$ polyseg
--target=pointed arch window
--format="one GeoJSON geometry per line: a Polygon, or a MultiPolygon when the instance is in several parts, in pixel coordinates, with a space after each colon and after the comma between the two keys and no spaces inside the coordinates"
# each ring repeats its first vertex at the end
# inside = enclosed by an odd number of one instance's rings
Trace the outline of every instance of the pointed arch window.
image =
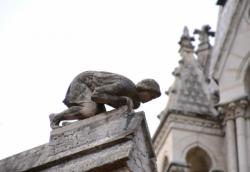
{"type": "Polygon", "coordinates": [[[212,164],[212,163],[211,159],[206,151],[199,147],[193,147],[195,148],[190,149],[187,154],[186,157],[187,164],[189,164],[191,168],[190,172],[209,172],[211,168],[212,164]]]}

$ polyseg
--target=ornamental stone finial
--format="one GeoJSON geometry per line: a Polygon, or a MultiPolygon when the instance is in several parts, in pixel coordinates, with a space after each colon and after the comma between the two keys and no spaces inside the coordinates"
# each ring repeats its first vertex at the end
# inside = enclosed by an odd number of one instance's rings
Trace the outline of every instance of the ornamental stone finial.
{"type": "Polygon", "coordinates": [[[211,55],[212,47],[210,43],[209,38],[210,36],[214,36],[215,34],[216,33],[211,31],[210,32],[211,28],[209,25],[205,25],[199,30],[200,29],[195,29],[194,32],[194,34],[198,34],[199,40],[198,49],[197,47],[196,53],[198,57],[198,63],[199,63],[202,70],[205,76],[206,77],[210,77],[208,76],[209,70],[208,72],[211,61],[211,55]]]}
{"type": "Polygon", "coordinates": [[[201,45],[202,44],[208,43],[210,46],[209,40],[209,36],[215,37],[213,36],[215,36],[215,32],[211,31],[210,32],[211,28],[209,25],[204,25],[201,30],[196,29],[194,30],[194,34],[198,34],[199,36],[199,40],[201,45]]]}
{"type": "Polygon", "coordinates": [[[189,30],[186,25],[183,30],[183,36],[188,37],[189,37],[189,30]]]}
{"type": "Polygon", "coordinates": [[[181,47],[181,49],[184,48],[187,50],[188,49],[193,50],[194,48],[193,44],[192,46],[192,41],[194,41],[194,38],[192,37],[190,37],[189,30],[187,26],[185,26],[183,30],[183,33],[179,42],[179,43],[181,47]]]}

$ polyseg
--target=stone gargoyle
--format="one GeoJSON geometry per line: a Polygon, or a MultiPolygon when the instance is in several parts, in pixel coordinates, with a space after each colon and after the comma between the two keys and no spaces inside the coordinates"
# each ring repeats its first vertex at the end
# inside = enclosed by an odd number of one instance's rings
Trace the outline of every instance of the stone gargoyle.
{"type": "Polygon", "coordinates": [[[106,111],[104,104],[106,104],[114,108],[118,108],[122,106],[127,105],[130,112],[139,107],[141,102],[144,103],[156,98],[161,95],[159,84],[155,80],[151,79],[145,79],[141,81],[136,85],[129,79],[121,75],[113,73],[108,72],[96,71],[85,71],[76,76],[71,83],[67,91],[66,96],[63,102],[68,108],[64,111],[60,113],[50,115],[50,124],[52,129],[59,127],[60,122],[66,120],[81,120],[95,115],[106,111]]]}

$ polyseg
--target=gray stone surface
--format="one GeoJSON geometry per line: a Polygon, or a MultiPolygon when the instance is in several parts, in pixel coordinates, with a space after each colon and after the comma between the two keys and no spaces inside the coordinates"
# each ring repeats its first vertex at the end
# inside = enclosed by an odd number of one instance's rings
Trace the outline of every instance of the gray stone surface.
{"type": "Polygon", "coordinates": [[[131,113],[127,113],[127,107],[123,105],[123,107],[85,119],[51,131],[50,142],[35,148],[26,151],[0,161],[0,171],[3,172],[39,171],[44,172],[82,172],[86,171],[99,172],[109,171],[118,172],[156,172],[155,155],[151,145],[151,141],[147,126],[143,112],[131,113]]]}

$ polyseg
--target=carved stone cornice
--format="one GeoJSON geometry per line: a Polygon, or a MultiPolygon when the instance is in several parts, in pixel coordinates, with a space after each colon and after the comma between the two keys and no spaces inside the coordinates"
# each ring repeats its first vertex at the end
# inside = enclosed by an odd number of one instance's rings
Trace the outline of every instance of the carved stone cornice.
{"type": "Polygon", "coordinates": [[[237,106],[235,110],[235,118],[242,117],[246,117],[246,113],[247,107],[249,103],[248,100],[244,99],[243,99],[239,101],[238,100],[237,106]]]}
{"type": "Polygon", "coordinates": [[[235,114],[236,104],[235,102],[232,102],[227,105],[226,106],[224,109],[224,116],[225,118],[223,119],[227,120],[234,119],[235,115],[233,114],[235,114]]]}
{"type": "Polygon", "coordinates": [[[223,134],[221,124],[216,120],[199,118],[194,116],[189,115],[173,114],[169,114],[166,120],[159,131],[157,132],[159,132],[153,142],[156,154],[158,154],[161,148],[168,136],[172,129],[176,129],[186,131],[197,132],[197,131],[201,132],[200,128],[203,128],[202,132],[211,135],[222,136],[223,134]]]}
{"type": "Polygon", "coordinates": [[[234,120],[235,118],[242,117],[246,117],[246,112],[249,102],[247,99],[242,99],[240,100],[234,101],[219,107],[218,110],[221,116],[223,121],[226,122],[228,120],[234,120]]]}
{"type": "Polygon", "coordinates": [[[185,163],[172,162],[169,166],[167,170],[165,171],[168,172],[190,172],[190,165],[184,164],[185,163]]]}
{"type": "Polygon", "coordinates": [[[166,121],[170,124],[171,123],[178,123],[184,125],[188,125],[193,126],[202,127],[210,129],[221,129],[221,128],[218,122],[214,120],[213,120],[198,118],[194,116],[192,117],[190,114],[187,118],[185,115],[169,115],[168,121],[166,121]]]}

